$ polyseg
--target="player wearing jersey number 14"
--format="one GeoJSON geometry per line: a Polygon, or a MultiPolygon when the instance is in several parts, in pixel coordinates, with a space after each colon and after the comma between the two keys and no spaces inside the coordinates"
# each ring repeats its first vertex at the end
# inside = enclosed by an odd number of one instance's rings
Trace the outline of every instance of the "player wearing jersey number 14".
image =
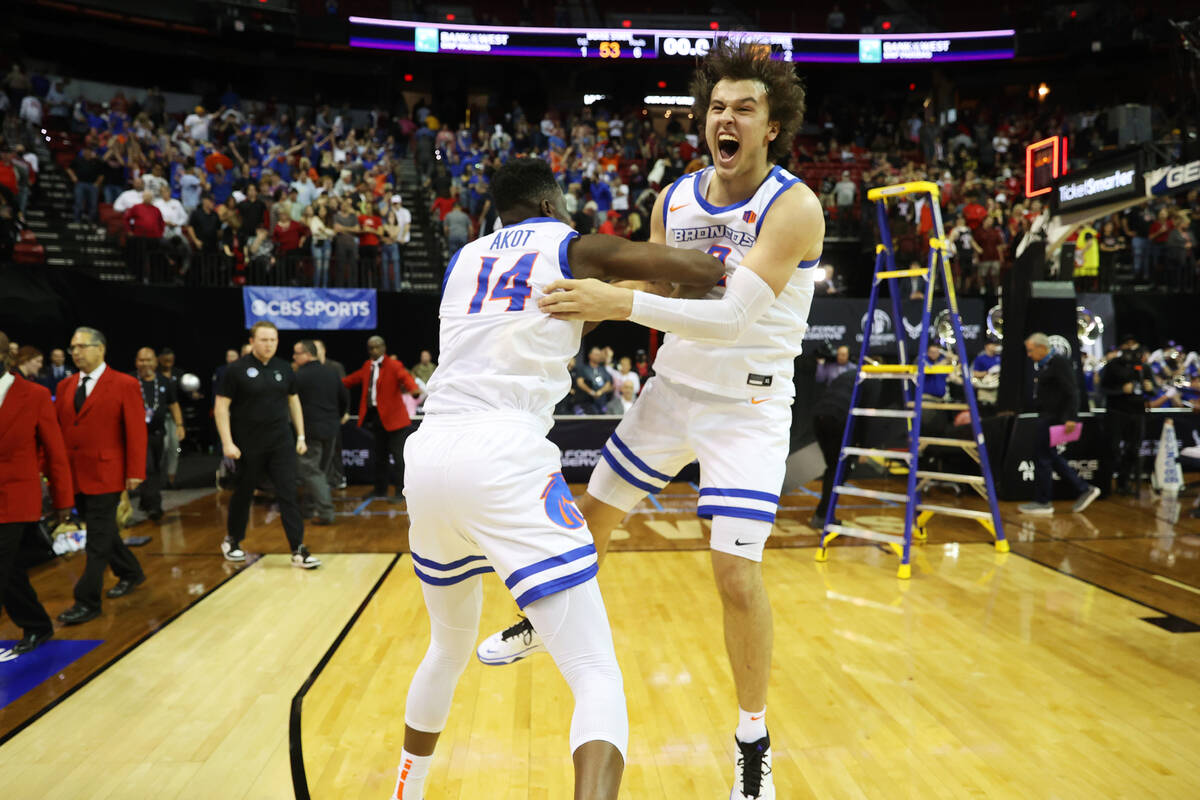
{"type": "MultiPolygon", "coordinates": [[[[774,522],[788,451],[792,360],[800,353],[824,236],[823,214],[818,197],[799,180],[772,164],[787,153],[803,114],[804,92],[790,64],[770,59],[770,50],[753,41],[729,39],[714,46],[693,78],[692,93],[714,166],[680,178],[659,196],[652,216],[650,241],[718,254],[726,267],[726,284],[700,299],[661,296],[661,286],[625,287],[580,278],[554,281],[538,305],[556,319],[571,321],[629,320],[669,333],[656,362],[657,376],[651,379],[606,446],[579,505],[601,555],[606,550],[611,532],[647,493],[656,493],[693,458],[701,464],[698,516],[711,517],[712,566],[723,609],[724,637],[739,704],[732,800],[774,800],[775,791],[765,713],[773,641],[772,616],[761,571],[762,550],[774,522]]],[[[537,620],[529,619],[484,641],[478,652],[484,663],[510,663],[510,652],[537,653],[537,620]]]]}
{"type": "Polygon", "coordinates": [[[423,423],[405,445],[405,492],[410,518],[409,545],[430,620],[430,645],[412,680],[406,701],[404,743],[393,798],[420,800],[439,735],[446,723],[456,685],[475,648],[482,601],[482,573],[495,571],[527,616],[546,632],[544,647],[556,661],[575,699],[569,740],[575,769],[575,800],[616,800],[628,745],[628,723],[622,679],[596,574],[598,560],[592,538],[563,478],[558,448],[546,439],[554,406],[569,389],[568,359],[578,351],[583,323],[556,320],[537,309],[547,284],[564,277],[645,279],[659,277],[709,290],[723,274],[722,264],[705,253],[601,235],[579,236],[569,225],[564,199],[548,165],[538,159],[514,159],[497,171],[490,186],[504,228],[460,248],[448,265],[440,306],[440,363],[429,383],[423,423]]]}

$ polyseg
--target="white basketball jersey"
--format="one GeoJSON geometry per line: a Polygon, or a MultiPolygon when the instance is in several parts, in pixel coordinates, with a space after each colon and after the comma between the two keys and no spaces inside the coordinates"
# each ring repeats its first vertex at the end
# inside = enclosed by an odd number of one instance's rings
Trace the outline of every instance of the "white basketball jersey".
{"type": "Polygon", "coordinates": [[[566,395],[571,384],[566,362],[579,350],[582,323],[555,320],[538,309],[544,286],[557,279],[572,277],[567,261],[568,242],[578,235],[570,226],[551,218],[531,218],[468,244],[456,253],[447,267],[440,306],[440,362],[429,383],[424,413],[437,415],[502,411],[524,411],[540,417],[549,431],[554,405],[566,395]]]}
{"type": "MultiPolygon", "coordinates": [[[[656,372],[671,380],[704,391],[728,397],[762,397],[770,395],[793,395],[793,361],[801,352],[814,290],[815,269],[820,258],[799,263],[794,275],[769,309],[733,343],[690,339],[668,334],[653,365],[656,372]]],[[[708,252],[723,261],[728,279],[757,240],[765,218],[778,196],[801,180],[776,166],[748,200],[728,206],[715,206],[705,200],[705,192],[712,177],[713,167],[681,177],[668,188],[663,206],[667,245],[708,252]]],[[[724,293],[724,280],[707,294],[706,298],[721,298],[724,293]]]]}

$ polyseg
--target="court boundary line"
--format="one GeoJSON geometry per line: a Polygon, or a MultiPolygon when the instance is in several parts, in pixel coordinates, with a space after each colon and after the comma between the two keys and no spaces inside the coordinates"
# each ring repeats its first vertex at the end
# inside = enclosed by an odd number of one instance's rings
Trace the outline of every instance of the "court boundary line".
{"type": "MultiPolygon", "coordinates": [[[[1162,578],[1174,581],[1185,587],[1190,591],[1200,593],[1200,587],[1192,585],[1142,566],[1137,565],[1111,554],[1083,546],[1084,543],[1091,541],[1125,541],[1122,537],[1090,540],[1072,540],[1056,539],[1052,541],[1067,543],[1092,555],[1100,557],[1121,565],[1129,569],[1141,572],[1156,578],[1162,578]]],[[[1156,537],[1145,537],[1146,540],[1172,537],[1165,535],[1156,537]]]]}
{"type": "Polygon", "coordinates": [[[175,612],[156,628],[145,633],[125,650],[117,654],[70,689],[58,697],[52,700],[10,731],[0,737],[0,748],[9,741],[87,685],[104,672],[143,644],[236,577],[244,573],[261,559],[262,555],[225,577],[192,602],[175,612]]]}
{"type": "MultiPolygon", "coordinates": [[[[1197,624],[1195,621],[1157,607],[1112,588],[1108,587],[1089,579],[1063,570],[1039,560],[1031,555],[1021,553],[1013,547],[1010,552],[1032,563],[1067,577],[1077,580],[1166,617],[1178,619],[1197,624]]],[[[1156,573],[1147,573],[1153,575],[1156,573]]]]}
{"type": "Polygon", "coordinates": [[[290,768],[294,794],[297,800],[311,800],[303,758],[302,731],[302,709],[304,697],[323,671],[351,630],[404,554],[401,552],[396,554],[346,623],[292,699],[289,715],[289,723],[288,727],[290,768]]]}
{"type": "MultiPolygon", "coordinates": [[[[1051,534],[1045,543],[1057,543],[1076,548],[1096,557],[1102,558],[1132,570],[1154,577],[1162,577],[1179,582],[1191,591],[1200,593],[1200,586],[1195,586],[1155,571],[1149,568],[1137,565],[1111,554],[1084,546],[1092,542],[1131,541],[1148,541],[1171,538],[1179,534],[1171,534],[1157,534],[1141,536],[1101,536],[1075,539],[1058,537],[1051,534]]],[[[1006,525],[1020,525],[1020,515],[1015,523],[1008,518],[1002,518],[1006,525]]],[[[1033,544],[1029,542],[1018,542],[1022,544],[1033,544]]],[[[1162,613],[1168,613],[1157,609],[1153,609],[1162,613]]]]}

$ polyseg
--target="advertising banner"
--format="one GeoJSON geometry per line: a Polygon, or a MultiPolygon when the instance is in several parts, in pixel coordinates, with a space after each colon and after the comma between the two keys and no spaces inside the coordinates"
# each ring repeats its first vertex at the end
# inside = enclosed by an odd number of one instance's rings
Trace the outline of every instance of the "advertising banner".
{"type": "Polygon", "coordinates": [[[1145,192],[1142,168],[1142,151],[1135,151],[1114,159],[1106,159],[1101,163],[1080,171],[1070,173],[1056,180],[1051,200],[1051,207],[1054,214],[1059,215],[1109,204],[1143,197],[1145,192]]]}
{"type": "MultiPolygon", "coordinates": [[[[809,316],[809,326],[805,336],[805,343],[825,341],[834,349],[845,344],[850,350],[852,360],[857,361],[867,323],[868,300],[859,298],[818,298],[813,301],[809,316]]],[[[968,356],[972,356],[982,348],[985,339],[983,303],[978,298],[959,299],[959,307],[968,356]]],[[[870,353],[896,353],[897,333],[892,317],[890,298],[880,298],[875,311],[875,323],[872,327],[870,353]]],[[[902,323],[905,340],[911,344],[919,340],[923,306],[922,302],[905,300],[901,305],[902,323]]],[[[947,305],[944,298],[935,298],[930,324],[947,305]]],[[[931,330],[930,342],[937,342],[936,333],[931,330]]]]}
{"type": "Polygon", "coordinates": [[[326,289],[291,287],[244,286],[243,291],[245,324],[248,329],[256,322],[262,320],[272,322],[281,330],[374,330],[377,326],[377,306],[376,289],[326,289]]]}
{"type": "MultiPolygon", "coordinates": [[[[547,438],[559,447],[564,476],[569,483],[586,483],[601,457],[600,452],[622,418],[614,417],[558,417],[547,438]]],[[[373,438],[370,432],[360,427],[352,420],[342,425],[343,441],[342,459],[348,483],[370,485],[374,475],[370,452],[373,438]]],[[[694,463],[681,470],[678,480],[699,481],[699,466],[694,463]]],[[[419,418],[414,421],[412,432],[416,431],[420,423],[419,418]]]]}
{"type": "MultiPolygon", "coordinates": [[[[1033,500],[1035,474],[1034,439],[1038,431],[1036,415],[1023,413],[1016,421],[1010,436],[999,481],[1000,500],[1033,500]]],[[[1103,413],[1079,415],[1083,430],[1080,440],[1057,448],[1084,481],[1100,484],[1104,481],[1103,470],[1109,467],[1107,456],[1108,443],[1103,413]]],[[[1180,448],[1200,444],[1200,416],[1186,410],[1147,413],[1144,437],[1141,447],[1142,468],[1146,473],[1152,472],[1166,419],[1172,419],[1180,448]]],[[[1054,499],[1074,499],[1070,485],[1056,477],[1054,483],[1054,499]]]]}

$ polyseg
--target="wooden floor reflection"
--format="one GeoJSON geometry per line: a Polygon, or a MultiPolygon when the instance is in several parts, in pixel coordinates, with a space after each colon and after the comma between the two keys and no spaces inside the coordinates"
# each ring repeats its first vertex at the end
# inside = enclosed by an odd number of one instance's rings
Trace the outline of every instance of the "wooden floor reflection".
{"type": "MultiPolygon", "coordinates": [[[[1193,494],[1174,505],[1148,496],[1097,501],[1084,515],[1022,518],[1013,502],[1000,504],[1013,555],[998,562],[983,530],[969,521],[938,518],[914,556],[913,580],[897,582],[894,558],[871,545],[838,542],[825,566],[812,561],[817,534],[806,524],[816,504],[815,484],[784,497],[766,561],[778,630],[771,712],[782,797],[1011,796],[1200,796],[1194,716],[1200,693],[1194,679],[1200,624],[1200,520],[1190,517],[1193,494]]],[[[731,694],[705,552],[708,523],[695,517],[696,487],[678,482],[637,508],[614,537],[615,556],[602,575],[630,699],[634,740],[624,797],[699,797],[727,791],[731,694]]],[[[407,560],[395,568],[313,688],[304,716],[305,758],[314,798],[376,796],[390,787],[404,689],[428,634],[407,560]]],[[[137,551],[150,580],[126,598],[106,601],[100,620],[55,632],[59,638],[102,639],[102,644],[0,710],[0,742],[0,758],[43,737],[44,723],[73,707],[68,694],[107,667],[121,676],[131,650],[175,619],[185,620],[230,591],[254,568],[225,563],[219,553],[228,495],[214,493],[133,531],[154,538],[137,551]]],[[[510,669],[468,669],[435,778],[439,797],[559,797],[564,793],[566,688],[544,660],[510,669]],[[503,772],[480,793],[492,767],[503,772]]],[[[408,551],[405,505],[361,498],[362,488],[339,495],[337,525],[307,529],[308,546],[318,554],[391,554],[408,551]]],[[[69,605],[82,554],[34,569],[33,581],[52,616],[69,605]]],[[[276,510],[256,505],[246,546],[254,554],[283,554],[287,550],[276,510]]],[[[839,513],[877,531],[902,525],[899,506],[858,499],[839,513]]],[[[484,627],[503,624],[513,607],[491,580],[484,627]]],[[[254,796],[291,797],[291,788],[265,782],[254,796]]],[[[938,495],[936,503],[983,507],[977,498],[938,495]]],[[[0,621],[0,641],[20,636],[6,617],[0,621]]],[[[899,481],[876,481],[871,488],[902,490],[899,481]]],[[[340,609],[329,626],[339,630],[350,614],[340,609]]],[[[317,663],[296,665],[301,682],[317,663]]],[[[128,709],[113,708],[122,726],[128,709]]],[[[104,710],[91,699],[88,714],[104,710]]],[[[137,713],[154,714],[153,701],[137,713]]]]}
{"type": "MultiPolygon", "coordinates": [[[[769,715],[779,798],[1020,797],[1187,797],[1200,793],[1200,732],[1193,723],[1200,692],[1200,637],[1179,637],[1143,622],[1144,607],[1016,556],[996,554],[988,544],[945,543],[924,547],[919,558],[921,580],[899,581],[892,575],[891,557],[872,547],[847,548],[836,563],[816,564],[807,549],[772,552],[764,564],[776,611],[776,645],[769,715]]],[[[601,579],[626,684],[633,735],[622,798],[725,796],[733,765],[731,730],[737,721],[707,554],[702,552],[617,553],[607,562],[601,579]]],[[[409,568],[394,570],[308,694],[303,729],[306,766],[313,798],[380,798],[390,789],[403,732],[402,710],[407,682],[428,641],[417,581],[409,568]]],[[[571,780],[566,742],[571,706],[569,691],[546,656],[537,656],[510,667],[468,666],[426,790],[440,799],[570,797],[571,780]]],[[[511,619],[512,607],[500,581],[488,576],[483,627],[493,629],[511,619]]]]}

